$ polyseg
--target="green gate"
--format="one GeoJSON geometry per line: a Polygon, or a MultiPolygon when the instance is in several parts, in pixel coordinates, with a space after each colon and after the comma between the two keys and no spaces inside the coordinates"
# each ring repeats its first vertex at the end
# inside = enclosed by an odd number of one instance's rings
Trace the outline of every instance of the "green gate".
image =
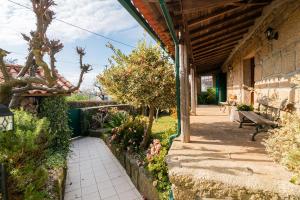
{"type": "Polygon", "coordinates": [[[73,134],[72,133],[72,137],[76,137],[81,135],[81,111],[78,107],[77,109],[71,109],[68,111],[69,119],[69,126],[72,130],[73,134]]]}

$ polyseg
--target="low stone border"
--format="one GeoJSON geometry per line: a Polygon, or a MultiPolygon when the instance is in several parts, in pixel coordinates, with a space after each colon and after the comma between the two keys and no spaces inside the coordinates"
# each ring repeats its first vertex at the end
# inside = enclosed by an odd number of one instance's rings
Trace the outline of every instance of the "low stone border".
{"type": "Polygon", "coordinates": [[[142,196],[148,200],[157,200],[159,199],[159,195],[157,190],[155,186],[153,186],[153,180],[151,177],[150,173],[142,167],[138,166],[138,165],[135,158],[130,154],[126,152],[118,152],[115,146],[110,144],[108,135],[104,134],[103,133],[101,137],[106,144],[110,149],[111,151],[119,161],[126,171],[128,175],[131,179],[133,183],[142,195],[142,196]]]}
{"type": "Polygon", "coordinates": [[[60,167],[62,168],[57,168],[50,171],[51,175],[50,179],[51,181],[47,184],[50,184],[50,188],[51,187],[49,192],[51,193],[51,199],[63,200],[64,198],[64,194],[65,186],[67,171],[67,167],[60,167]]]}

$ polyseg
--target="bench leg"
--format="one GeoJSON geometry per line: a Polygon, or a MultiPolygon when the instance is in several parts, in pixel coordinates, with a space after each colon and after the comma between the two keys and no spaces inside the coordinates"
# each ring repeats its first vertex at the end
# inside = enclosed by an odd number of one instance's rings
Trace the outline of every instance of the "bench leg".
{"type": "Polygon", "coordinates": [[[259,132],[259,128],[261,128],[258,124],[256,127],[256,132],[252,134],[251,141],[256,141],[255,138],[255,137],[259,132]]]}
{"type": "Polygon", "coordinates": [[[240,122],[239,128],[243,128],[242,127],[243,122],[240,122]]]}
{"type": "Polygon", "coordinates": [[[242,126],[245,120],[245,117],[243,117],[240,123],[239,128],[242,128],[242,126]]]}

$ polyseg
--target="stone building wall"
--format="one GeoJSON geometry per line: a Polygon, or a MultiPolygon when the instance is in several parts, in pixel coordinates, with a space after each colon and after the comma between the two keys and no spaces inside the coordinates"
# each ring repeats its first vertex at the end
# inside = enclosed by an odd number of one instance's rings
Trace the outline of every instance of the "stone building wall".
{"type": "Polygon", "coordinates": [[[295,75],[300,73],[300,1],[296,0],[276,0],[264,9],[263,14],[255,23],[253,27],[239,44],[225,63],[222,70],[227,72],[227,92],[228,96],[232,95],[236,95],[239,102],[247,103],[251,103],[251,92],[254,92],[254,103],[259,99],[267,99],[274,102],[280,102],[287,98],[289,102],[293,102],[298,109],[300,101],[300,87],[293,83],[292,79],[295,75]],[[249,63],[249,59],[254,57],[255,62],[254,75],[255,83],[254,90],[249,87],[249,63]],[[274,40],[268,41],[264,33],[268,27],[272,27],[276,31],[278,31],[279,36],[278,40],[274,40]]]}

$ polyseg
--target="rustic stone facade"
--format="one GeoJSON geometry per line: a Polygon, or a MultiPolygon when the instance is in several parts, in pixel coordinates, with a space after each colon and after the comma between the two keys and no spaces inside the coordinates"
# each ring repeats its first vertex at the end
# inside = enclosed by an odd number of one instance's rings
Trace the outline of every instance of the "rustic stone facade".
{"type": "Polygon", "coordinates": [[[295,103],[295,107],[299,110],[300,96],[300,87],[292,83],[291,79],[300,72],[300,1],[290,0],[277,0],[264,9],[263,14],[244,38],[235,49],[222,68],[223,71],[227,72],[227,94],[237,96],[239,102],[247,103],[251,103],[251,93],[254,92],[254,104],[259,99],[266,98],[272,101],[279,102],[287,98],[289,102],[295,103]],[[250,87],[249,78],[250,71],[248,66],[250,58],[253,58],[255,63],[254,74],[254,90],[250,87]],[[268,27],[273,28],[279,35],[278,40],[267,40],[265,33],[268,27]]]}

